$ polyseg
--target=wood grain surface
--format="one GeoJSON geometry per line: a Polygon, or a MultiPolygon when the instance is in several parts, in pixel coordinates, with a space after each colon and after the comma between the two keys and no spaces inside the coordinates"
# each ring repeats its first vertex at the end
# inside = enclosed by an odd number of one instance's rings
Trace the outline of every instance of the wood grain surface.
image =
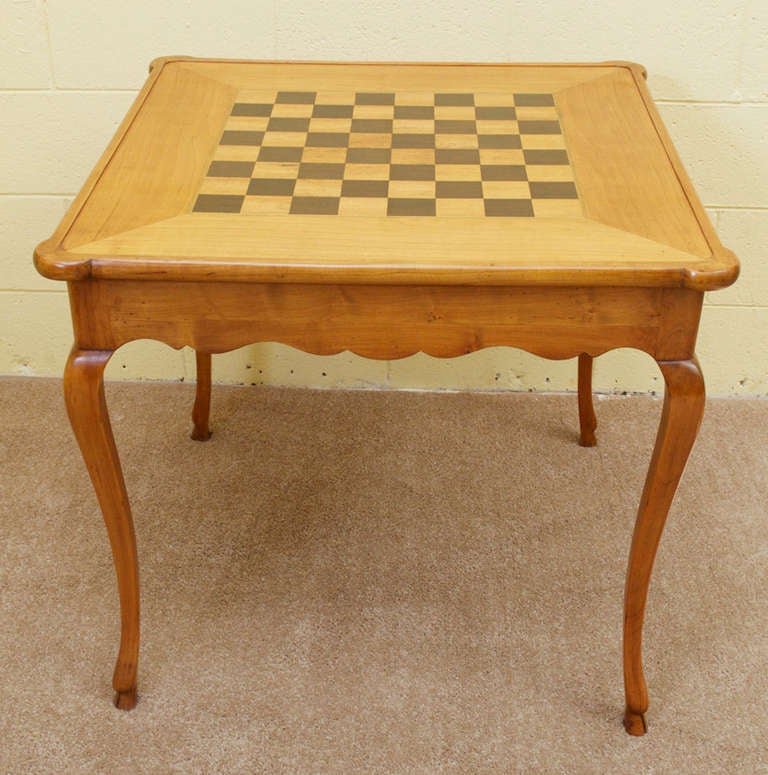
{"type": "Polygon", "coordinates": [[[198,374],[193,439],[210,437],[211,355],[259,341],[276,341],[324,356],[347,350],[369,358],[392,359],[419,353],[453,358],[489,346],[514,346],[551,359],[579,357],[580,444],[595,444],[591,380],[593,358],[613,348],[634,347],[656,359],[666,382],[665,404],[632,542],[626,585],[624,639],[625,727],[632,734],[644,734],[648,700],[641,660],[642,625],[651,570],[666,516],[698,428],[704,403],[704,385],[694,352],[704,292],[734,282],[739,262],[720,244],[656,112],[639,66],[623,63],[588,65],[446,65],[250,62],[166,58],[153,63],[147,84],[56,232],[35,253],[36,266],[44,276],[68,281],[75,342],[63,379],[68,412],[102,509],[113,552],[122,610],[121,640],[114,680],[118,708],[129,709],[136,703],[139,621],[138,563],[131,514],[103,392],[103,370],[114,349],[143,337],[196,349],[198,374]],[[352,149],[365,149],[376,163],[349,170],[352,196],[381,197],[379,217],[361,200],[348,213],[342,190],[346,167],[358,165],[352,149]],[[437,149],[474,150],[470,166],[440,164],[437,149]],[[557,150],[557,171],[534,170],[538,152],[557,150]],[[314,118],[332,137],[308,138],[314,118]],[[279,161],[285,148],[302,162],[279,161]],[[521,153],[481,156],[487,148],[521,153]],[[346,158],[328,149],[337,141],[346,158]],[[557,206],[537,208],[548,197],[557,206]],[[374,150],[391,150],[384,161],[374,150]]]}
{"type": "MultiPolygon", "coordinates": [[[[339,64],[217,61],[168,58],[157,62],[137,102],[57,232],[35,251],[40,272],[54,279],[102,278],[207,278],[228,281],[372,282],[544,285],[659,285],[707,290],[731,284],[739,270],[735,257],[720,244],[652,106],[640,69],[627,64],[561,65],[339,64]],[[360,92],[479,94],[488,105],[517,93],[552,93],[578,194],[578,210],[562,199],[538,218],[489,218],[467,203],[465,217],[451,200],[441,200],[435,217],[370,215],[370,203],[351,200],[355,218],[292,214],[287,222],[260,206],[245,215],[192,211],[239,95],[277,93],[282,90],[331,91],[353,101],[360,92]]],[[[535,150],[547,148],[548,135],[520,135],[509,121],[506,130],[535,150]]],[[[214,180],[205,184],[221,194],[232,182],[214,180]]],[[[484,198],[499,188],[498,181],[482,181],[484,198]]],[[[274,142],[296,142],[290,136],[274,142]]]]}

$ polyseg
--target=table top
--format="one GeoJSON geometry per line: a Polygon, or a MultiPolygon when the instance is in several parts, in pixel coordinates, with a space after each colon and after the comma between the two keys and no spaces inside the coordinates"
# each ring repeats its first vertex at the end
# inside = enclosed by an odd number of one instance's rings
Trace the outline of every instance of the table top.
{"type": "Polygon", "coordinates": [[[707,290],[729,285],[739,273],[736,257],[721,245],[672,146],[647,89],[642,68],[629,63],[563,65],[249,62],[168,57],[152,62],[149,79],[56,233],[36,249],[36,268],[49,278],[71,280],[87,278],[399,284],[661,286],[707,290]]]}

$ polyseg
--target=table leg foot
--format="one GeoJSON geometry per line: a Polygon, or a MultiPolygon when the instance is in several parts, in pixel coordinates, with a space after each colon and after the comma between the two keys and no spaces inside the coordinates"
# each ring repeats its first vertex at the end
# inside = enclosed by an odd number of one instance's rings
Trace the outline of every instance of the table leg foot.
{"type": "Polygon", "coordinates": [[[114,697],[114,703],[115,707],[121,710],[128,711],[133,709],[137,702],[137,692],[135,687],[125,691],[116,691],[114,697]]]}
{"type": "Polygon", "coordinates": [[[626,578],[624,612],[624,675],[626,702],[625,728],[632,734],[642,734],[645,727],[643,713],[648,709],[648,694],[642,666],[642,630],[649,582],[657,549],[672,500],[697,434],[705,404],[704,381],[696,358],[690,360],[659,362],[666,386],[664,403],[658,432],[635,524],[626,578]]]}
{"type": "Polygon", "coordinates": [[[627,708],[624,715],[623,724],[628,734],[635,736],[643,736],[647,731],[647,725],[644,713],[636,713],[627,708]]]}
{"type": "Polygon", "coordinates": [[[211,370],[211,363],[212,357],[210,353],[196,352],[196,365],[197,375],[196,396],[192,414],[192,418],[194,426],[191,435],[192,440],[207,441],[212,435],[209,426],[212,375],[211,370]]]}
{"type": "Polygon", "coordinates": [[[139,640],[139,585],[137,553],[133,521],[118,454],[112,432],[104,393],[103,372],[112,352],[108,351],[79,350],[76,346],[70,354],[64,373],[64,395],[69,418],[99,502],[110,542],[117,579],[121,613],[121,636],[118,656],[113,679],[113,687],[123,698],[118,706],[127,709],[135,704],[139,640]]]}
{"type": "Polygon", "coordinates": [[[592,388],[592,374],[593,358],[587,354],[583,353],[578,356],[578,400],[580,427],[579,445],[586,447],[595,446],[597,442],[595,432],[597,424],[593,403],[592,388]]]}

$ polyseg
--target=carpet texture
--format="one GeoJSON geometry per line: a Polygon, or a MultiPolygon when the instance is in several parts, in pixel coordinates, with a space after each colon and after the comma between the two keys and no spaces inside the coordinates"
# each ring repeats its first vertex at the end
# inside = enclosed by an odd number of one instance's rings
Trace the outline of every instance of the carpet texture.
{"type": "Polygon", "coordinates": [[[0,773],[768,773],[768,537],[768,401],[712,400],[672,510],[652,580],[645,633],[645,665],[651,699],[648,735],[631,739],[620,726],[623,703],[620,648],[623,580],[631,530],[662,403],[652,398],[607,398],[597,403],[599,447],[578,447],[576,396],[347,392],[214,387],[211,441],[188,440],[193,385],[110,383],[107,394],[135,517],[142,577],[142,636],[138,706],[127,714],[112,707],[111,674],[118,641],[118,602],[106,536],[87,475],[66,421],[58,380],[0,379],[0,773]]]}

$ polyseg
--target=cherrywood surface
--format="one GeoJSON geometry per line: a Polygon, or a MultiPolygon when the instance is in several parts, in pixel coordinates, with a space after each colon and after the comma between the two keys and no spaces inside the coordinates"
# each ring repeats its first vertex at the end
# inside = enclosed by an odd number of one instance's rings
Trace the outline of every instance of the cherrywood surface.
{"type": "MultiPolygon", "coordinates": [[[[332,283],[578,285],[682,286],[704,291],[732,283],[739,268],[735,257],[720,244],[653,108],[640,68],[627,64],[561,65],[339,64],[215,61],[168,58],[157,63],[129,115],[56,233],[36,250],[37,269],[50,278],[73,280],[90,276],[108,279],[140,278],[332,283]],[[191,212],[234,100],[290,88],[324,90],[343,95],[362,90],[455,92],[469,89],[493,102],[494,94],[543,91],[553,95],[576,182],[581,212],[543,218],[441,217],[325,217],[295,214],[283,216],[191,212]]],[[[525,143],[546,149],[552,137],[531,135],[525,143]]]]}
{"type": "Polygon", "coordinates": [[[297,284],[193,283],[88,280],[69,283],[76,340],[89,349],[114,349],[134,339],[153,338],[177,348],[188,345],[200,352],[223,352],[258,341],[278,341],[315,354],[326,355],[348,350],[362,356],[379,359],[401,358],[421,351],[436,357],[455,357],[489,346],[514,346],[548,358],[571,358],[584,352],[594,356],[617,347],[634,347],[662,360],[690,358],[693,352],[702,294],[683,289],[482,287],[297,284]]]}
{"type": "Polygon", "coordinates": [[[64,370],[64,395],[69,418],[84,459],[102,511],[112,551],[117,578],[121,612],[121,636],[119,652],[113,678],[116,707],[125,710],[133,708],[136,702],[136,680],[139,644],[139,588],[138,561],[133,521],[118,454],[112,433],[104,392],[103,373],[112,351],[81,350],[74,346],[64,370]]]}
{"type": "Polygon", "coordinates": [[[195,401],[192,414],[193,424],[193,430],[191,436],[192,440],[203,441],[208,440],[211,435],[209,425],[212,373],[211,353],[196,352],[196,371],[197,377],[195,401]]]}
{"type": "Polygon", "coordinates": [[[578,357],[578,401],[580,428],[579,445],[587,447],[596,446],[595,432],[597,424],[593,403],[592,386],[593,357],[585,353],[581,353],[578,357]]]}
{"type": "Polygon", "coordinates": [[[703,379],[694,355],[704,291],[728,285],[738,276],[738,260],[719,243],[656,112],[639,66],[626,63],[574,65],[509,65],[256,63],[171,57],[154,61],[145,87],[54,235],[35,250],[36,267],[44,276],[68,281],[75,343],[63,377],[67,410],[103,512],[116,568],[122,616],[121,639],[114,679],[117,706],[127,710],[135,704],[139,637],[138,563],[130,509],[104,397],[102,372],[113,350],[143,337],[196,350],[197,380],[192,439],[210,437],[211,356],[259,341],[280,342],[320,356],[348,351],[370,358],[393,359],[420,353],[452,358],[490,346],[513,346],[547,358],[578,358],[580,444],[594,445],[596,423],[591,390],[593,358],[614,348],[633,347],[658,361],[666,383],[664,409],[632,540],[625,595],[624,664],[627,732],[643,734],[648,700],[641,662],[642,624],[651,569],[665,519],[697,431],[704,402],[703,379]],[[565,143],[578,197],[534,217],[424,216],[261,215],[194,211],[195,202],[236,99],[249,106],[282,89],[341,92],[447,93],[471,92],[493,106],[512,93],[552,96],[563,132],[528,141],[534,149],[565,143]]]}
{"type": "Polygon", "coordinates": [[[664,404],[656,441],[639,508],[632,541],[625,590],[624,621],[624,673],[626,698],[625,727],[630,734],[643,735],[647,728],[644,714],[648,707],[648,695],[642,665],[642,629],[649,582],[656,553],[668,512],[682,473],[696,437],[704,410],[705,398],[704,380],[697,360],[693,358],[689,360],[658,362],[666,384],[664,404]]]}

